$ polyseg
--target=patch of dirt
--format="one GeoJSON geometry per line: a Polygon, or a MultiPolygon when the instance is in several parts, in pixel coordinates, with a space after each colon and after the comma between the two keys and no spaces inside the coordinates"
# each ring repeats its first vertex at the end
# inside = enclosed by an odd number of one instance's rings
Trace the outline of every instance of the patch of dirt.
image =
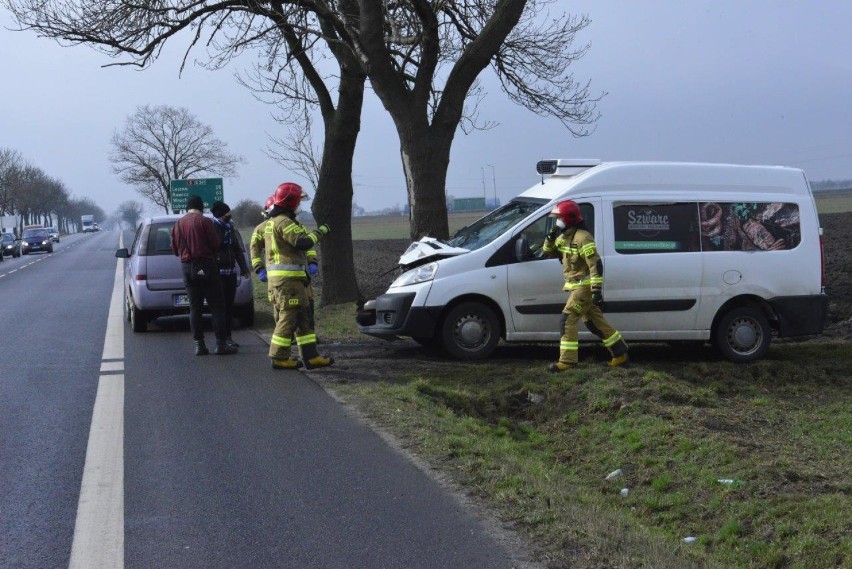
{"type": "MultiPolygon", "coordinates": [[[[832,338],[852,339],[852,248],[849,244],[852,237],[852,212],[820,215],[820,219],[824,230],[824,237],[827,289],[829,296],[829,311],[827,325],[823,337],[832,338]]],[[[376,241],[354,241],[354,250],[356,275],[363,298],[369,300],[383,294],[397,275],[397,261],[410,242],[406,240],[378,240],[376,241]]],[[[789,267],[790,272],[795,271],[797,267],[789,267]]]]}

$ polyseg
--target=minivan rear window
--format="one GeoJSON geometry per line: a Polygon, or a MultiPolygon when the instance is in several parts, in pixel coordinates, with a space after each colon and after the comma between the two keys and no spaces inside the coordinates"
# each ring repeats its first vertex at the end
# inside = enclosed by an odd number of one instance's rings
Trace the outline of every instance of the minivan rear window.
{"type": "Polygon", "coordinates": [[[147,244],[144,255],[152,256],[163,255],[174,255],[171,246],[171,231],[175,221],[170,222],[156,223],[149,225],[147,244]]]}

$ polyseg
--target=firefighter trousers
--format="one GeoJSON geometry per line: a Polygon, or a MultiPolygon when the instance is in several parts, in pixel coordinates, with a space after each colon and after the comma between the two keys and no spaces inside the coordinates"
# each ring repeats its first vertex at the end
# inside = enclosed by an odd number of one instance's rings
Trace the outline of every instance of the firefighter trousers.
{"type": "Polygon", "coordinates": [[[589,331],[599,337],[612,356],[616,357],[625,354],[629,348],[620,333],[611,326],[605,318],[600,308],[592,302],[591,288],[582,286],[572,290],[562,314],[560,348],[559,362],[572,365],[578,363],[579,335],[578,325],[581,319],[589,331]]]}
{"type": "Polygon", "coordinates": [[[270,342],[269,357],[275,360],[286,360],[290,358],[290,353],[294,335],[300,352],[303,359],[308,360],[317,357],[316,340],[308,295],[308,286],[305,281],[296,279],[285,279],[278,283],[270,283],[269,292],[276,317],[276,325],[270,342]]]}

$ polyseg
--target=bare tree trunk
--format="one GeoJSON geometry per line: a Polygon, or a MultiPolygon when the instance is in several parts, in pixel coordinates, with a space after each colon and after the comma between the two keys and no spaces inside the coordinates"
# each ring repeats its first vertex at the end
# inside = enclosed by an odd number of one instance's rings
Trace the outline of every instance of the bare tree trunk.
{"type": "Polygon", "coordinates": [[[338,304],[361,300],[355,273],[351,225],[351,217],[353,198],[352,170],[354,151],[360,127],[360,118],[363,101],[364,76],[344,74],[340,85],[337,109],[323,114],[325,135],[323,153],[316,196],[312,204],[312,212],[318,223],[327,223],[332,230],[320,243],[319,257],[322,269],[323,281],[320,304],[338,304]]]}
{"type": "Polygon", "coordinates": [[[425,132],[406,130],[400,137],[402,162],[405,175],[410,209],[410,238],[416,240],[428,236],[443,240],[449,237],[445,184],[449,161],[452,137],[436,136],[430,128],[425,132]]]}

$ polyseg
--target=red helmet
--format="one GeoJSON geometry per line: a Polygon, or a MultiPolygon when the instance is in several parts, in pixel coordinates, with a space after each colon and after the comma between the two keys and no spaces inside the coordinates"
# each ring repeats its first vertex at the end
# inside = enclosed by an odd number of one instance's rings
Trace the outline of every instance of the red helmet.
{"type": "Polygon", "coordinates": [[[296,209],[302,199],[309,199],[307,195],[297,183],[285,182],[278,186],[271,197],[274,205],[292,210],[296,209]]]}
{"type": "Polygon", "coordinates": [[[273,196],[269,196],[266,200],[266,201],[263,208],[264,212],[269,212],[272,208],[274,204],[274,200],[273,196]]]}
{"type": "Polygon", "coordinates": [[[564,223],[569,227],[583,222],[583,218],[579,207],[577,203],[571,200],[566,200],[556,204],[550,215],[554,215],[563,220],[564,223]]]}

